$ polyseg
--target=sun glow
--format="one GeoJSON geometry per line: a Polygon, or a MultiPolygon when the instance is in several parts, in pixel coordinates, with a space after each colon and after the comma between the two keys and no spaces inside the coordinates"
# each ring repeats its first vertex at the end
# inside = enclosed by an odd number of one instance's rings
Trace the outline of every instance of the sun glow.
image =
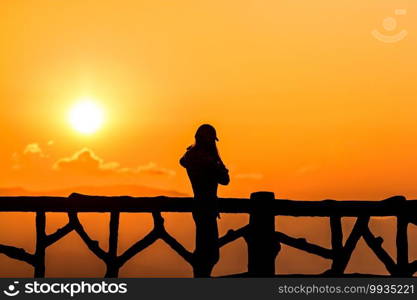
{"type": "Polygon", "coordinates": [[[99,106],[93,101],[89,99],[83,99],[77,103],[73,106],[69,113],[69,120],[72,127],[77,131],[84,134],[90,134],[94,133],[100,129],[103,123],[104,119],[104,113],[101,107],[99,106]]]}

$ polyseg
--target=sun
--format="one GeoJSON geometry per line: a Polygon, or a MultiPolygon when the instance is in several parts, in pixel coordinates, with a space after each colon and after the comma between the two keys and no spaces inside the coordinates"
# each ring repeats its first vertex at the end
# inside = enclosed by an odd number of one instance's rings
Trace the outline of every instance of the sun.
{"type": "Polygon", "coordinates": [[[83,99],[76,103],[71,109],[69,113],[69,121],[72,127],[77,131],[83,134],[92,134],[98,131],[102,126],[104,119],[104,113],[101,107],[92,100],[88,99],[83,99]]]}

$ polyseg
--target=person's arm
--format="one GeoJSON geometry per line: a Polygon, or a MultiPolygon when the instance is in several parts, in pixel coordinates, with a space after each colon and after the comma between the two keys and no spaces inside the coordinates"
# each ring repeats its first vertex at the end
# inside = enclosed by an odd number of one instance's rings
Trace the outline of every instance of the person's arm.
{"type": "Polygon", "coordinates": [[[180,165],[184,167],[185,169],[187,165],[187,163],[186,154],[184,154],[179,161],[180,165]]]}
{"type": "Polygon", "coordinates": [[[224,185],[228,185],[230,181],[229,171],[222,162],[219,162],[217,167],[218,183],[224,185]]]}
{"type": "Polygon", "coordinates": [[[186,152],[181,158],[179,161],[180,165],[184,167],[185,168],[187,168],[189,165],[190,156],[190,152],[189,152],[191,147],[188,147],[186,152]]]}

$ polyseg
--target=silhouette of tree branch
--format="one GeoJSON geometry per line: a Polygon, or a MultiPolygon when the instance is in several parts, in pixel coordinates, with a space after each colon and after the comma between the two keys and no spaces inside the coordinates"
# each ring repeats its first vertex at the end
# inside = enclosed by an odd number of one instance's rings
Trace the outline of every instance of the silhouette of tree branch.
{"type": "Polygon", "coordinates": [[[350,256],[355,248],[358,241],[364,232],[368,227],[367,228],[369,221],[370,217],[366,217],[358,217],[356,222],[353,228],[351,233],[348,238],[343,249],[346,255],[350,256]]]}
{"type": "Polygon", "coordinates": [[[179,255],[185,260],[189,263],[192,264],[192,253],[190,252],[184,247],[173,237],[167,232],[164,226],[164,220],[159,211],[155,211],[151,214],[153,215],[154,225],[154,230],[158,236],[157,239],[159,238],[163,240],[165,242],[179,255]]]}
{"type": "Polygon", "coordinates": [[[58,229],[57,231],[52,234],[46,236],[46,243],[47,247],[51,245],[59,240],[69,233],[73,230],[74,230],[73,226],[70,222],[64,226],[63,227],[58,229]]]}
{"type": "Polygon", "coordinates": [[[76,231],[87,246],[97,257],[104,261],[107,261],[108,255],[105,251],[100,248],[98,241],[92,240],[86,232],[80,222],[77,216],[77,212],[69,212],[68,215],[71,223],[75,231],[76,231]]]}
{"type": "MultiPolygon", "coordinates": [[[[334,260],[331,269],[325,272],[324,274],[343,274],[350,259],[351,255],[364,231],[367,228],[370,217],[368,216],[359,216],[357,220],[343,248],[333,249],[334,260]]],[[[338,233],[339,237],[336,238],[340,241],[340,233],[338,233]]],[[[337,229],[338,232],[341,229],[337,229]]],[[[336,225],[339,227],[340,225],[336,225]]]]}
{"type": "Polygon", "coordinates": [[[146,248],[154,243],[159,237],[159,236],[158,232],[154,229],[141,240],[137,242],[128,249],[121,255],[119,256],[117,261],[119,266],[121,266],[134,256],[146,248]]]}
{"type": "Polygon", "coordinates": [[[412,275],[417,272],[417,260],[415,260],[409,264],[410,275],[412,275]]]}
{"type": "Polygon", "coordinates": [[[396,272],[397,267],[394,261],[390,256],[383,248],[382,246],[383,240],[381,237],[375,237],[369,229],[370,228],[366,227],[363,232],[363,237],[368,246],[372,249],[375,254],[384,265],[390,274],[395,274],[396,272]]]}
{"type": "Polygon", "coordinates": [[[220,237],[218,241],[219,243],[219,247],[222,247],[229,243],[230,243],[241,237],[242,237],[248,232],[249,226],[250,225],[246,225],[236,230],[229,230],[224,236],[220,237]]]}
{"type": "Polygon", "coordinates": [[[160,238],[164,241],[176,252],[185,260],[189,263],[192,264],[192,253],[190,252],[183,246],[173,237],[167,232],[165,230],[160,234],[160,238]]]}
{"type": "Polygon", "coordinates": [[[0,253],[1,253],[11,258],[26,262],[27,263],[33,266],[35,265],[35,259],[34,255],[27,253],[24,249],[6,245],[0,245],[0,253]]]}
{"type": "Polygon", "coordinates": [[[287,235],[281,232],[276,232],[275,234],[278,241],[289,246],[305,251],[309,253],[314,254],[320,256],[324,258],[331,259],[333,258],[333,251],[330,249],[325,248],[308,242],[303,238],[294,238],[287,235]]]}

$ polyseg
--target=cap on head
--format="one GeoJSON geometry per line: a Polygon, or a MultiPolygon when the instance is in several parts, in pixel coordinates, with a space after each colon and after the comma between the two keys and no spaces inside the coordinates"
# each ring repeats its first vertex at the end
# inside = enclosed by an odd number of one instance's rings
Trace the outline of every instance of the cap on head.
{"type": "Polygon", "coordinates": [[[197,130],[195,136],[196,140],[214,140],[218,141],[219,140],[217,137],[215,128],[211,125],[207,124],[202,124],[197,130]]]}

